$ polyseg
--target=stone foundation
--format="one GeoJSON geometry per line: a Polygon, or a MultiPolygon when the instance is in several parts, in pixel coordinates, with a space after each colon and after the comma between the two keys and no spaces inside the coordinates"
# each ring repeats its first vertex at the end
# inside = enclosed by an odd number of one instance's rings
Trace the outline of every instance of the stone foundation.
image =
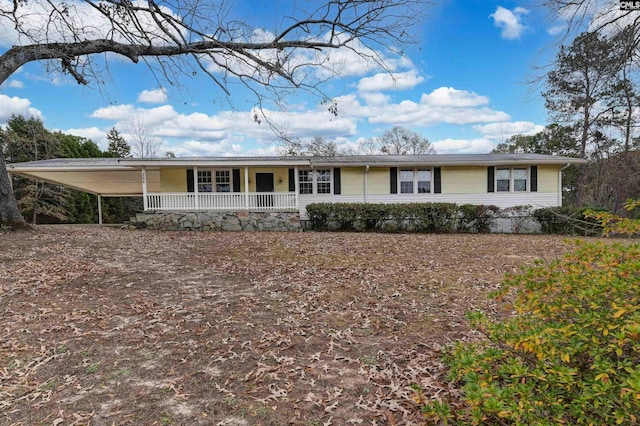
{"type": "Polygon", "coordinates": [[[299,212],[265,212],[243,211],[233,212],[200,211],[196,212],[148,212],[136,214],[135,226],[161,230],[188,230],[213,231],[301,231],[300,217],[299,212]]]}

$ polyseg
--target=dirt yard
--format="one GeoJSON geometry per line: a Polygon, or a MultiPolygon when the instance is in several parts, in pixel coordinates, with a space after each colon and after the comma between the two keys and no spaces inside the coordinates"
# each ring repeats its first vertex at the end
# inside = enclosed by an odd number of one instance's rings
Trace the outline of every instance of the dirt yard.
{"type": "Polygon", "coordinates": [[[164,232],[83,226],[42,226],[29,233],[0,233],[0,425],[370,425],[414,425],[423,423],[413,382],[425,390],[424,398],[436,398],[449,394],[439,356],[443,347],[455,341],[478,338],[468,327],[464,312],[481,308],[497,316],[506,314],[486,296],[499,285],[505,272],[514,272],[540,258],[555,259],[571,246],[560,237],[503,235],[406,235],[330,233],[210,233],[164,232]]]}

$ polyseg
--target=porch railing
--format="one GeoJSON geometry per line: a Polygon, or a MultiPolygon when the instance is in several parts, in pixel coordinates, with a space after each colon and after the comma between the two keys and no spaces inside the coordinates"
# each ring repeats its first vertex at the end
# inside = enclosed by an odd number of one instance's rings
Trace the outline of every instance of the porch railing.
{"type": "Polygon", "coordinates": [[[196,210],[216,210],[221,211],[254,210],[296,210],[296,193],[260,193],[157,193],[147,194],[146,198],[146,210],[151,211],[196,210]]]}

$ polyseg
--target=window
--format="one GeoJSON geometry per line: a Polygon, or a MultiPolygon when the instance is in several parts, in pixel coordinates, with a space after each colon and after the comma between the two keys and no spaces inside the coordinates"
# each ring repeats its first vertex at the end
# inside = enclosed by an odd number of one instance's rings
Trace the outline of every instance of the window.
{"type": "Polygon", "coordinates": [[[510,192],[511,169],[507,168],[498,168],[496,173],[497,191],[500,192],[510,192]]]}
{"type": "Polygon", "coordinates": [[[317,194],[331,194],[331,169],[323,169],[321,170],[317,170],[316,173],[317,190],[317,194]]]}
{"type": "Polygon", "coordinates": [[[417,170],[417,177],[418,193],[431,193],[431,170],[417,170]]]}
{"type": "Polygon", "coordinates": [[[527,169],[523,168],[515,168],[514,171],[514,191],[522,192],[527,191],[527,169]]]}
{"type": "Polygon", "coordinates": [[[399,171],[400,193],[407,194],[420,194],[431,193],[431,169],[402,169],[399,171]]]}
{"type": "Polygon", "coordinates": [[[229,170],[215,170],[216,186],[216,192],[231,192],[231,178],[229,170]]]}
{"type": "Polygon", "coordinates": [[[413,193],[413,186],[414,170],[402,169],[400,172],[400,193],[413,193]]]}
{"type": "Polygon", "coordinates": [[[496,190],[499,192],[526,192],[528,188],[529,168],[498,168],[496,171],[496,190]]]}
{"type": "Polygon", "coordinates": [[[299,181],[300,189],[299,194],[313,194],[313,170],[299,170],[299,181]]]}
{"type": "Polygon", "coordinates": [[[319,169],[317,170],[299,170],[299,194],[331,194],[332,186],[332,169],[319,169]]]}
{"type": "Polygon", "coordinates": [[[197,173],[198,185],[198,192],[212,192],[212,175],[211,171],[205,170],[201,171],[199,169],[197,173]]]}

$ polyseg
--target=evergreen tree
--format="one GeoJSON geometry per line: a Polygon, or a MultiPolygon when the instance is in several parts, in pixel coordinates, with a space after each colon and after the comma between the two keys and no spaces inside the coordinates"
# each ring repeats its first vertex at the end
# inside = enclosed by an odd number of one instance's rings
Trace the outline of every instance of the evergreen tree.
{"type": "Polygon", "coordinates": [[[106,137],[108,141],[108,149],[107,151],[110,156],[118,158],[124,158],[131,157],[131,148],[126,141],[114,127],[109,130],[106,137]]]}

